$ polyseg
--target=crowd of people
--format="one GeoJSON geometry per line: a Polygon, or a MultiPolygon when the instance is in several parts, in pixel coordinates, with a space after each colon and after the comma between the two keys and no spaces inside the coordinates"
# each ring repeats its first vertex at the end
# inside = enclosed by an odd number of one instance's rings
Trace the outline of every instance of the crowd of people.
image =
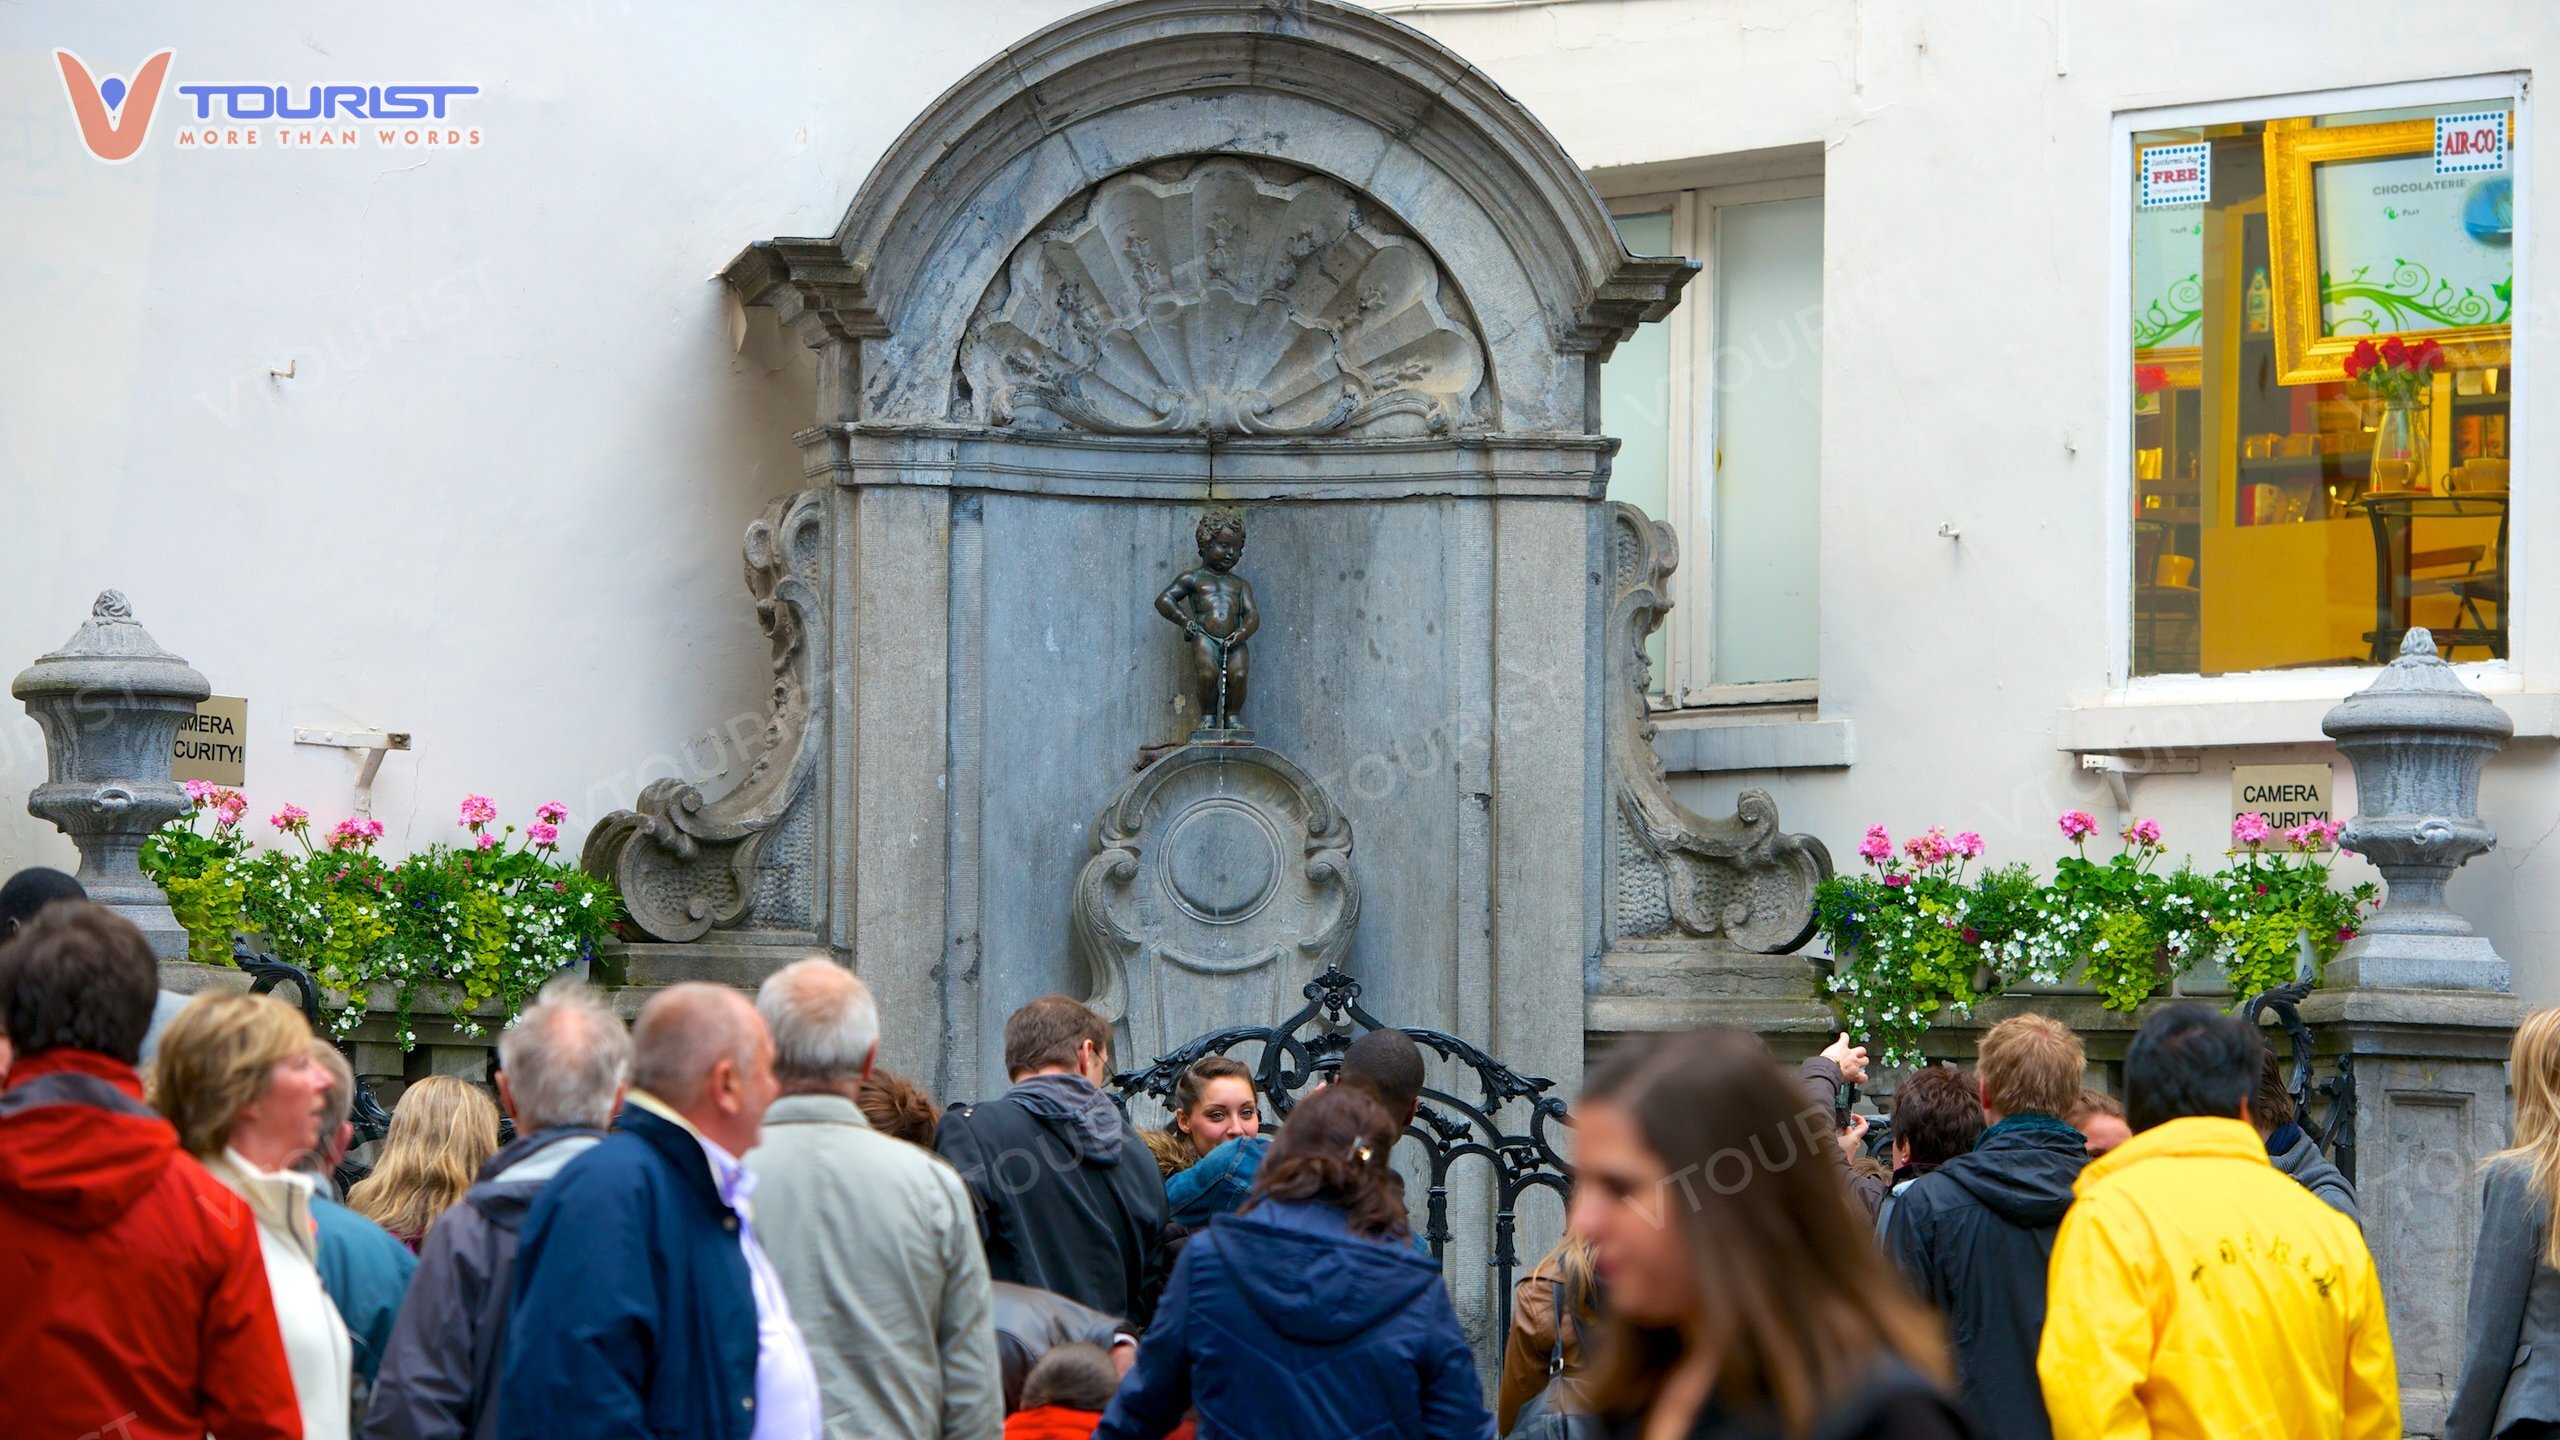
{"type": "MultiPolygon", "coordinates": [[[[1252,1070],[1209,1055],[1178,1077],[1162,1129],[1138,1129],[1110,1091],[1111,1027],[1073,999],[1033,1000],[1005,1025],[1003,1093],[951,1109],[879,1065],[882,1016],[860,978],[826,957],[786,966],[754,993],[694,982],[657,990],[628,1022],[600,992],[556,981],[498,1038],[492,1086],[435,1076],[408,1085],[366,1174],[340,1199],[356,1082],[339,1050],[274,997],[218,989],[172,1005],[141,932],[45,875],[0,887],[0,1343],[12,1435],[523,1440],[559,1436],[1125,1440],[1376,1436],[2084,1440],[2123,1436],[2399,1437],[2402,1421],[2391,1335],[2353,1189],[2297,1121],[2278,1064],[2256,1025],[2187,1003],[2151,1014],[2124,1052],[2119,1100],[2092,1090],[2082,1039],[2053,1018],[2018,1014],[1983,1033],[1970,1069],[1936,1064],[1899,1077],[1885,1136],[1843,1102],[1870,1077],[1849,1035],[1789,1071],[1756,1036],[1725,1028],[1623,1040],[1598,1059],[1576,1101],[1567,1237],[1518,1281],[1493,1406],[1438,1262],[1418,1237],[1392,1153],[1422,1103],[1426,1058],[1402,1031],[1369,1031],[1269,1130],[1252,1070]]],[[[2447,1440],[2560,1435],[2560,1010],[2535,1014],[2514,1039],[2515,1146],[2486,1167],[2467,1347],[2447,1440]]]]}

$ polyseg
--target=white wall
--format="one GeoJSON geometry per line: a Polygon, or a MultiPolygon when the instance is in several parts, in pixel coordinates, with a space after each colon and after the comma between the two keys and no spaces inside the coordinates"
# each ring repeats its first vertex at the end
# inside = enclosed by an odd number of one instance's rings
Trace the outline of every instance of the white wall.
{"type": "MultiPolygon", "coordinates": [[[[455,801],[485,791],[518,823],[547,798],[573,806],[568,843],[657,774],[710,775],[754,729],[768,667],[740,574],[739,534],[765,501],[802,484],[789,436],[811,418],[808,353],[761,315],[738,350],[717,269],[750,241],[832,231],[869,166],[916,111],[1004,43],[1080,6],[1073,0],[981,0],[949,8],[872,0],[714,8],[613,3],[95,5],[59,1],[0,7],[0,337],[0,675],[65,641],[102,587],[122,587],[155,637],[250,706],[252,833],[286,799],[328,823],[349,810],[354,763],[340,752],[292,746],[295,725],[362,725],[413,731],[417,749],[386,761],[374,802],[397,850],[451,838],[455,801]],[[176,153],[169,141],[191,108],[178,83],[478,84],[454,111],[486,132],[476,153],[176,153]],[[81,146],[51,53],[58,45],[123,76],[158,48],[177,51],[150,144],[128,164],[99,164],[81,146]]],[[[73,860],[71,847],[23,806],[44,771],[41,735],[17,704],[0,704],[0,869],[73,860]]]]}
{"type": "MultiPolygon", "coordinates": [[[[1586,167],[1638,166],[1818,141],[1826,153],[1821,711],[1855,724],[1854,767],[1690,778],[1681,789],[1698,809],[1724,810],[1745,783],[1773,790],[1790,828],[1822,835],[1843,862],[1865,825],[1978,827],[1998,858],[2047,861],[2062,848],[2051,817],[2068,804],[2111,815],[2108,793],[2054,745],[2056,712],[2108,698],[2112,586],[2109,415],[2126,402],[2114,371],[2111,255],[2126,243],[2111,219],[2113,114],[2122,110],[2544,68],[2560,61],[2560,9],[2526,0],[2426,8],[2382,0],[2286,0],[2242,6],[2191,0],[2126,5],[2087,0],[1573,0],[1535,7],[1379,6],[1450,44],[1522,99],[1586,167]]],[[[2451,894],[2516,965],[2519,990],[2542,1004],[2560,1000],[2560,854],[2544,850],[2560,811],[2552,740],[2521,740],[2491,770],[2482,804],[2503,845],[2458,875],[2451,894]]],[[[2198,776],[2136,779],[2132,801],[2205,859],[2224,843],[2231,765],[2334,758],[2317,746],[2204,749],[2198,776]]],[[[2516,541],[2526,627],[2516,667],[2527,690],[2560,690],[2560,608],[2559,536],[2560,518],[2520,481],[2516,541]]],[[[2549,105],[2533,105],[2517,149],[2534,181],[2556,172],[2527,158],[2560,145],[2549,105]]],[[[2560,222],[2544,213],[2518,266],[2526,284],[2554,274],[2560,222]]],[[[2554,366],[2519,371],[2518,425],[2553,413],[2554,366]]],[[[2527,343],[2539,343],[2549,304],[2528,300],[2527,343]]],[[[2339,763],[2340,804],[2353,803],[2348,767],[2339,763]]]]}

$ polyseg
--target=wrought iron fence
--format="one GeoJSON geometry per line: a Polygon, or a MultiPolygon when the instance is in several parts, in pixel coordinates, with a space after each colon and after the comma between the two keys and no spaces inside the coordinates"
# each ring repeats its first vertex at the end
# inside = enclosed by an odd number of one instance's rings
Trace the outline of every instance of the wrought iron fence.
{"type": "MultiPolygon", "coordinates": [[[[1568,1164],[1553,1142],[1549,1126],[1571,1124],[1564,1101],[1550,1093],[1554,1080],[1519,1073],[1463,1038],[1427,1028],[1395,1026],[1421,1046],[1472,1073],[1476,1094],[1471,1098],[1428,1085],[1407,1136],[1423,1148],[1429,1181],[1422,1234],[1436,1261],[1447,1264],[1450,1179],[1460,1162],[1481,1161],[1489,1170],[1495,1197],[1488,1266],[1495,1272],[1496,1338],[1508,1334],[1512,1288],[1520,1266],[1517,1239],[1520,1199],[1539,1188],[1569,1199],[1568,1164]]],[[[1203,1057],[1261,1044],[1255,1086],[1284,1120],[1302,1090],[1338,1070],[1343,1054],[1360,1033],[1388,1027],[1362,1006],[1359,980],[1331,966],[1302,988],[1308,1003],[1278,1025],[1230,1027],[1201,1035],[1136,1070],[1114,1075],[1112,1085],[1123,1106],[1139,1095],[1167,1103],[1183,1071],[1203,1057]]]]}
{"type": "Polygon", "coordinates": [[[2352,1185],[2356,1178],[2355,1099],[2352,1057],[2341,1053],[2332,1076],[2316,1079],[2316,1039],[2308,1023],[2299,1016],[2298,1006],[2314,987],[2314,980],[2304,977],[2246,1000],[2240,1014],[2254,1024],[2262,1023],[2262,1016],[2271,1012],[2287,1037],[2289,1065],[2287,1090],[2295,1106],[2295,1120],[2352,1185]],[[2315,1115],[2315,1101],[2324,1102],[2325,1108],[2315,1115]]]}

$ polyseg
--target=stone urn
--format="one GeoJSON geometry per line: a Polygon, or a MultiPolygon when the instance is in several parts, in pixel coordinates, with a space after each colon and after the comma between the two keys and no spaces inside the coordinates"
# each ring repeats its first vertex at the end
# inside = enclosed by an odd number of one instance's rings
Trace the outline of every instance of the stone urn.
{"type": "Polygon", "coordinates": [[[190,808],[186,794],[170,777],[175,737],[211,690],[205,677],[156,643],[137,622],[124,595],[111,589],[99,595],[89,618],[63,647],[43,655],[15,678],[12,691],[45,733],[49,777],[29,794],[28,809],[67,833],[81,852],[78,877],[90,897],[134,921],[162,957],[184,958],[187,943],[162,891],[140,872],[136,857],[145,838],[190,808]]]}
{"type": "Polygon", "coordinates": [[[2411,629],[2397,657],[2370,686],[2328,711],[2322,727],[2355,767],[2359,811],[2341,833],[2341,847],[2366,856],[2387,879],[2386,899],[2332,964],[2331,983],[2372,987],[2508,991],[2509,965],[2445,900],[2444,887],[2456,868],[2495,846],[2495,834],[2477,815],[2478,787],[2485,762],[2513,736],[2512,722],[2496,704],[2465,686],[2439,654],[2427,629],[2411,629]]]}

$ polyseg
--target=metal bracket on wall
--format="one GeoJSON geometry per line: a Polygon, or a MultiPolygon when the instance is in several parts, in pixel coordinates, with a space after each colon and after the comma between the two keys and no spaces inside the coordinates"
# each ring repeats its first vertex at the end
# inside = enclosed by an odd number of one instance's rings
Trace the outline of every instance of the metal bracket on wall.
{"type": "Polygon", "coordinates": [[[2099,775],[2108,787],[2120,818],[2130,820],[2133,814],[2128,782],[2132,776],[2162,774],[2195,774],[2200,772],[2200,759],[2192,754],[2164,754],[2158,753],[2124,754],[2082,752],[2079,757],[2081,770],[2099,775]]]}
{"type": "Polygon", "coordinates": [[[362,763],[354,788],[354,814],[370,818],[371,791],[386,752],[410,750],[411,733],[298,726],[293,732],[294,744],[338,748],[360,752],[362,763]]]}

